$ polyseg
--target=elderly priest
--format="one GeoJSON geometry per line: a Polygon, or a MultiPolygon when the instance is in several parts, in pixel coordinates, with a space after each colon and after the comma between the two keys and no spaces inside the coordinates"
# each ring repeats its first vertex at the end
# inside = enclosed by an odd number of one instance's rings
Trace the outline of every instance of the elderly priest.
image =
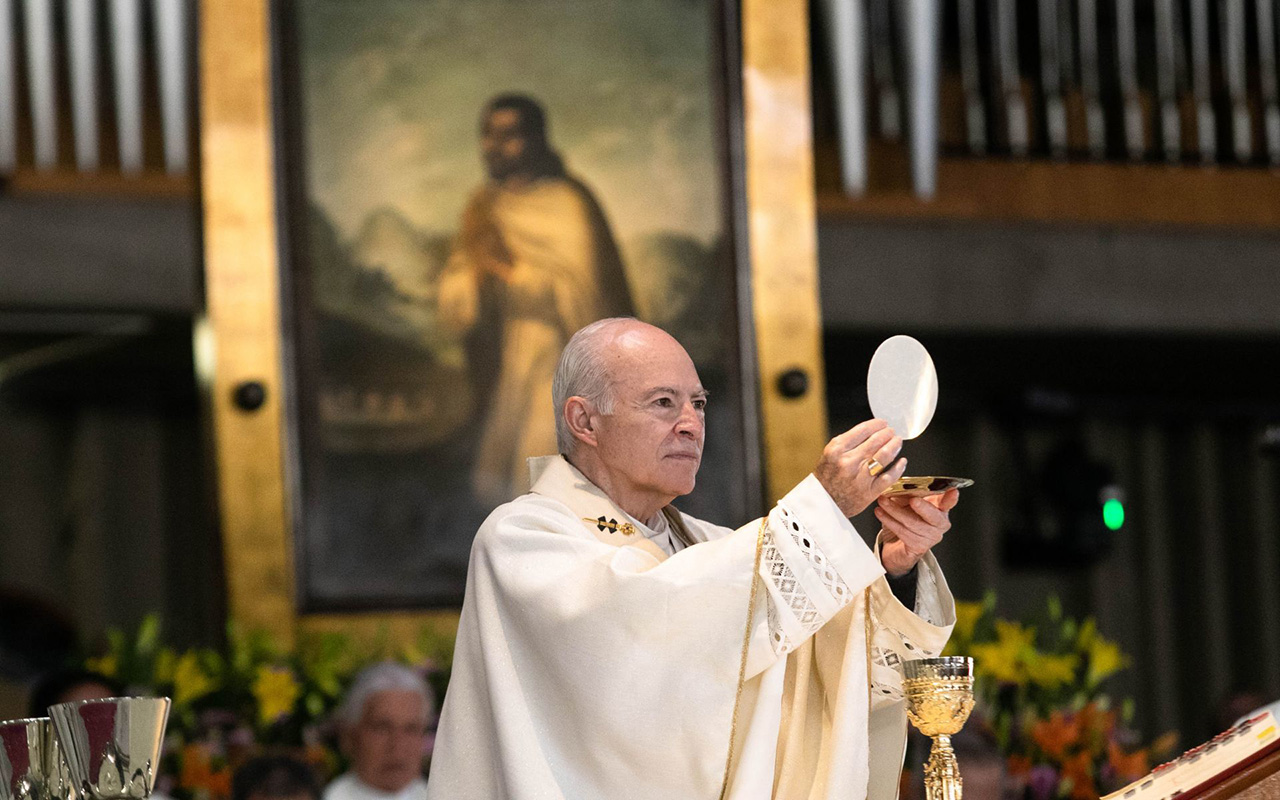
{"type": "Polygon", "coordinates": [[[939,653],[954,621],[952,598],[930,549],[947,532],[956,491],[925,500],[879,497],[904,471],[900,439],[881,420],[866,421],[828,443],[814,470],[763,517],[735,531],[683,515],[670,502],[692,491],[703,448],[706,395],[688,353],[662,330],[630,319],[609,319],[587,326],[572,337],[560,359],[553,388],[560,455],[531,461],[533,491],[493,511],[474,541],[450,687],[443,708],[428,789],[428,798],[525,798],[577,800],[803,799],[894,800],[907,732],[898,663],[939,653]],[[882,529],[874,548],[867,546],[848,520],[875,502],[882,529]]]}

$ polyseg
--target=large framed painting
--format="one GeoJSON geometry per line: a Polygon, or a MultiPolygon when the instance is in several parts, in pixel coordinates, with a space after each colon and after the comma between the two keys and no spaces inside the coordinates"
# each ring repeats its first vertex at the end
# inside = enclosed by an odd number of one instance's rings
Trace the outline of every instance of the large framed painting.
{"type": "Polygon", "coordinates": [[[490,510],[528,490],[527,458],[557,452],[550,385],[558,354],[573,331],[602,317],[634,316],[670,331],[689,351],[710,394],[706,453],[695,493],[677,502],[687,513],[728,523],[744,522],[758,511],[760,487],[752,346],[746,282],[740,143],[741,113],[736,4],[711,0],[293,0],[276,6],[273,22],[279,57],[276,87],[286,377],[291,388],[286,412],[298,602],[304,612],[455,605],[461,600],[472,536],[490,510]]]}

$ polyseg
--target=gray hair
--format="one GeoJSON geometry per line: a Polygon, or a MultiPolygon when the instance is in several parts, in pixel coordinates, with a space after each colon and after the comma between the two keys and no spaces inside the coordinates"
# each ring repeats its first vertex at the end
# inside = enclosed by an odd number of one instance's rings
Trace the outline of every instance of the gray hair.
{"type": "Polygon", "coordinates": [[[368,702],[374,695],[386,691],[401,691],[414,692],[422,698],[424,718],[429,717],[434,708],[434,698],[423,677],[408,667],[391,661],[384,661],[365,667],[356,677],[336,712],[336,720],[341,726],[350,727],[358,724],[363,716],[368,702]]]}
{"type": "Polygon", "coordinates": [[[578,444],[564,417],[564,405],[570,397],[579,396],[591,401],[602,414],[613,413],[612,381],[602,355],[605,345],[611,338],[615,328],[621,325],[638,322],[634,317],[613,317],[600,320],[583,327],[572,336],[562,352],[554,375],[552,389],[556,418],[555,425],[558,450],[563,455],[570,455],[578,444]]]}

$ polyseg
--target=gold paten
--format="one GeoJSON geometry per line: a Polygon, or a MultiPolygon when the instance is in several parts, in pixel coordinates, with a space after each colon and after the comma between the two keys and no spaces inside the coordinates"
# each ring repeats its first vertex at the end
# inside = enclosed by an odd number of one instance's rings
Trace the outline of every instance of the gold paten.
{"type": "Polygon", "coordinates": [[[973,479],[943,476],[929,476],[911,477],[903,476],[881,494],[885,496],[906,496],[919,497],[940,494],[952,488],[959,489],[966,488],[974,484],[973,479]]]}
{"type": "Polygon", "coordinates": [[[942,657],[908,661],[904,663],[904,692],[906,696],[908,718],[917,729],[934,740],[929,759],[924,768],[925,776],[926,800],[961,800],[963,784],[955,754],[951,744],[951,736],[960,731],[974,707],[973,678],[973,660],[967,657],[942,657]]]}

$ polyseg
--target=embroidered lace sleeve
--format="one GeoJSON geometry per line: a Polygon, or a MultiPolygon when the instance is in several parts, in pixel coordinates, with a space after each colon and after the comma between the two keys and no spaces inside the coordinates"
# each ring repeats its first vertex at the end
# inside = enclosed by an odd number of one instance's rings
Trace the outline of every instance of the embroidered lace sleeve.
{"type": "Polygon", "coordinates": [[[880,620],[873,610],[872,615],[873,632],[871,647],[871,677],[873,702],[895,701],[903,699],[902,672],[902,662],[914,659],[936,657],[940,653],[925,646],[906,633],[880,620]]]}
{"type": "Polygon", "coordinates": [[[769,517],[769,527],[764,533],[764,547],[760,562],[760,570],[767,586],[769,635],[775,654],[782,655],[790,652],[854,599],[855,592],[820,545],[818,538],[801,517],[784,503],[779,503],[769,517]]]}

